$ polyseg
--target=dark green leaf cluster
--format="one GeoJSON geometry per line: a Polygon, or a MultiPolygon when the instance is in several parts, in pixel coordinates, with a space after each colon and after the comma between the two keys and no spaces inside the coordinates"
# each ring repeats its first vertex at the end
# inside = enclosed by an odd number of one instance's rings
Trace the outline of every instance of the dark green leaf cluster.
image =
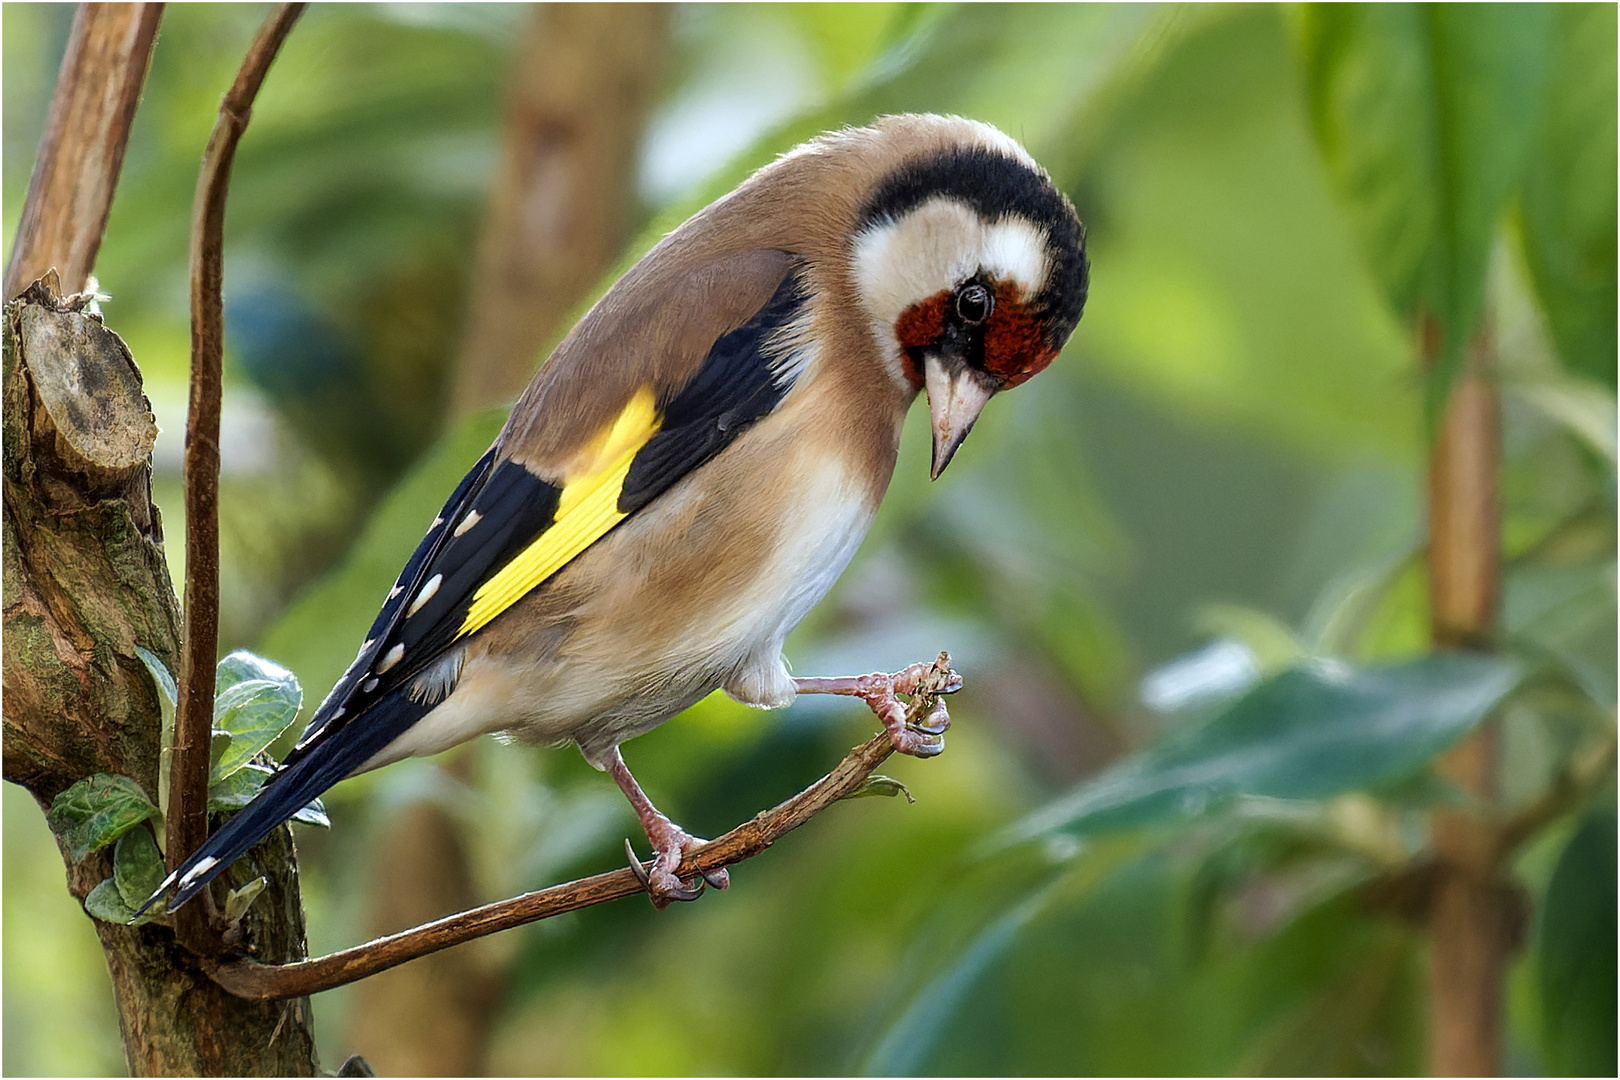
{"type": "MultiPolygon", "coordinates": [[[[114,842],[114,875],[98,884],[85,899],[85,908],[93,916],[111,922],[139,924],[165,918],[155,910],[136,919],[135,912],[156,891],[166,872],[161,846],[164,812],[132,778],[98,773],[73,785],[54,800],[47,821],[75,863],[114,842]]],[[[273,772],[264,753],[292,724],[302,706],[302,690],[294,673],[248,651],[236,651],[219,662],[216,669],[216,692],[208,805],[210,813],[227,812],[244,807],[273,772]]],[[[172,675],[153,653],[139,646],[136,652],[150,673],[162,710],[165,767],[172,752],[176,688],[172,675]]],[[[297,813],[292,820],[324,827],[331,825],[318,799],[297,813]]],[[[264,884],[241,891],[246,899],[236,901],[243,910],[264,884]]],[[[167,766],[163,771],[166,795],[167,766]]]]}

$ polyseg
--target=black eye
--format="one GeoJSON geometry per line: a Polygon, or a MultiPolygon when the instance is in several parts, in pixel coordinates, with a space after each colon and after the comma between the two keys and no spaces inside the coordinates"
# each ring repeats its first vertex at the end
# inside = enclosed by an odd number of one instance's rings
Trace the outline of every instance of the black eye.
{"type": "Polygon", "coordinates": [[[964,286],[956,295],[956,312],[966,324],[976,325],[985,321],[992,312],[994,305],[993,297],[985,287],[977,283],[964,286]]]}

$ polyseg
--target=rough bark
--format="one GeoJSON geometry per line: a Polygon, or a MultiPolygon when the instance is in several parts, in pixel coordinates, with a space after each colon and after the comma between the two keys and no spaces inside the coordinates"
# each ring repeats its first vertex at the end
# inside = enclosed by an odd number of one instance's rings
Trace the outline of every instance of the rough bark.
{"type": "MultiPolygon", "coordinates": [[[[4,430],[3,777],[27,788],[43,807],[74,782],[99,771],[128,775],[156,794],[161,720],[155,690],[133,648],[140,643],[173,668],[179,656],[180,610],[163,555],[161,517],[150,497],[149,455],[155,431],[138,369],[123,342],[80,305],[36,286],[5,310],[3,365],[4,430]]],[[[108,960],[130,1071],[138,1075],[314,1075],[316,1065],[307,999],[273,1003],[243,1001],[219,988],[162,924],[133,928],[94,921],[108,960]]],[[[250,954],[273,963],[300,959],[306,952],[290,833],[283,826],[231,872],[233,885],[263,873],[270,883],[243,923],[250,954]]],[[[65,853],[69,891],[80,900],[112,871],[106,849],[74,865],[65,853]]]]}
{"type": "MultiPolygon", "coordinates": [[[[1506,963],[1512,949],[1519,904],[1517,893],[1500,874],[1501,845],[1489,814],[1495,799],[1496,728],[1489,721],[1443,760],[1441,771],[1476,799],[1473,808],[1437,810],[1433,822],[1437,866],[1430,908],[1430,1072],[1438,1076],[1499,1075],[1502,1063],[1502,1020],[1506,963]]],[[[1429,483],[1430,544],[1428,558],[1433,641],[1438,648],[1484,648],[1490,645],[1497,612],[1500,551],[1499,456],[1499,407],[1490,369],[1491,341],[1487,330],[1476,339],[1465,368],[1453,389],[1431,452],[1429,483]]]]}
{"type": "Polygon", "coordinates": [[[480,246],[467,324],[457,362],[451,409],[456,416],[513,400],[527,382],[561,320],[583,301],[623,246],[633,219],[635,204],[635,152],[658,87],[668,34],[668,10],[656,4],[548,4],[537,6],[519,54],[524,59],[514,75],[503,159],[495,180],[480,246]]]}
{"type": "Polygon", "coordinates": [[[85,288],[99,248],[127,144],[129,128],[147,72],[163,5],[154,3],[118,4],[81,4],[73,24],[22,215],[5,274],[3,299],[9,301],[54,266],[66,291],[75,294],[85,288]]]}

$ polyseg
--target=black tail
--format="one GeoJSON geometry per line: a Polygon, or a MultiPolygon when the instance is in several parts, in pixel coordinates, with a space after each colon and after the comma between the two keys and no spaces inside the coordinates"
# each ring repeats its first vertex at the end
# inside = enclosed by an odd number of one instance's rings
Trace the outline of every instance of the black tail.
{"type": "Polygon", "coordinates": [[[210,881],[275,828],[342,779],[346,778],[434,707],[412,701],[403,691],[384,697],[293,764],[271,777],[253,800],[212,835],[175,870],[141,908],[137,915],[151,908],[169,890],[178,886],[166,909],[169,913],[178,909],[208,885],[210,881]]]}

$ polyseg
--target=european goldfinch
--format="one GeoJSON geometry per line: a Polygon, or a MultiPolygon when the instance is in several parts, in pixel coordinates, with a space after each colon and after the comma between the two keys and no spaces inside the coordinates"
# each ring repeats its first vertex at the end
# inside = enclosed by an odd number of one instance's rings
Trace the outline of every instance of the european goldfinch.
{"type": "Polygon", "coordinates": [[[500,436],[454,491],[393,586],[353,664],[314,713],[299,743],[259,795],[171,874],[152,900],[174,889],[169,911],[183,904],[266,833],[342,778],[497,731],[545,744],[569,741],[624,789],[657,853],[646,884],[655,904],[695,897],[702,884],[675,876],[684,851],[702,845],[653,807],[627,769],[618,748],[718,689],[753,707],[782,708],[803,692],[859,695],[880,715],[898,751],[926,757],[941,750],[944,714],[910,727],[895,693],[910,693],[923,669],[855,678],[794,679],[781,658],[784,638],[839,577],[867,530],[892,477],[904,415],[919,390],[927,394],[937,479],[992,396],[1041,372],[1061,350],[1080,319],[1089,280],[1082,227],[1070,203],[1017,142],[983,122],[910,114],[820,137],[784,155],[669,234],[614,285],[555,350],[517,402],[500,436]]]}

